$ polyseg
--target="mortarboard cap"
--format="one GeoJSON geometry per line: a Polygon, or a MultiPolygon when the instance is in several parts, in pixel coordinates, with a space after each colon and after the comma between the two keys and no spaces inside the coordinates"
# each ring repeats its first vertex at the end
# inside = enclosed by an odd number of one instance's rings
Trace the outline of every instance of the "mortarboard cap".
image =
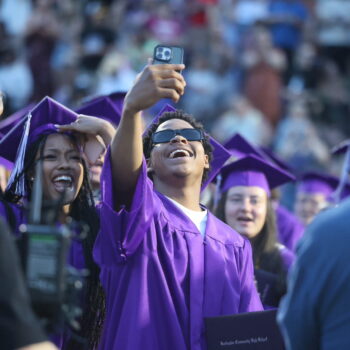
{"type": "Polygon", "coordinates": [[[289,165],[283,160],[276,155],[273,151],[266,147],[261,146],[259,149],[265,156],[264,158],[269,160],[271,161],[280,168],[286,171],[291,172],[293,172],[292,171],[289,165]]]}
{"type": "Polygon", "coordinates": [[[10,161],[15,162],[18,149],[25,136],[24,133],[27,132],[27,140],[29,144],[34,142],[40,135],[52,133],[57,131],[55,124],[59,124],[62,125],[71,123],[75,121],[77,117],[76,113],[49,97],[46,97],[30,110],[27,115],[23,118],[1,139],[0,143],[1,147],[0,152],[0,156],[1,156],[10,161]]]}
{"type": "Polygon", "coordinates": [[[224,165],[231,156],[231,153],[223,146],[213,138],[210,135],[209,138],[212,148],[213,146],[212,159],[210,165],[210,170],[208,174],[207,178],[203,184],[201,190],[205,190],[204,189],[209,183],[213,181],[224,165]]]}
{"type": "Polygon", "coordinates": [[[234,162],[229,164],[222,168],[221,173],[222,178],[220,187],[220,191],[223,192],[234,186],[256,186],[264,189],[269,196],[270,194],[270,190],[292,180],[293,178],[289,173],[279,168],[267,161],[252,154],[250,154],[234,162]]]}
{"type": "Polygon", "coordinates": [[[32,103],[31,104],[17,111],[0,122],[0,139],[9,131],[19,122],[24,118],[27,114],[35,105],[36,104],[32,103]]]}
{"type": "Polygon", "coordinates": [[[269,162],[273,164],[279,168],[285,171],[289,172],[291,179],[290,181],[294,181],[295,179],[294,175],[292,175],[290,168],[286,163],[281,160],[268,149],[264,147],[258,147],[253,145],[242,136],[238,133],[237,133],[223,145],[224,147],[229,150],[232,154],[234,158],[239,159],[247,155],[248,154],[252,154],[269,162]]]}
{"type": "MultiPolygon", "coordinates": [[[[56,123],[61,125],[71,123],[75,121],[77,117],[76,113],[49,97],[46,97],[30,110],[27,115],[18,122],[0,141],[0,156],[15,164],[8,183],[8,189],[17,177],[17,176],[22,173],[27,146],[33,143],[43,134],[49,134],[57,132],[56,123]]],[[[18,183],[15,190],[18,195],[25,195],[24,182],[24,177],[22,176],[18,183]]]]}
{"type": "Polygon", "coordinates": [[[120,115],[122,114],[124,99],[127,93],[128,92],[112,92],[114,93],[110,93],[108,96],[113,103],[115,107],[116,107],[120,114],[120,115]]]}
{"type": "MultiPolygon", "coordinates": [[[[302,175],[299,180],[297,188],[297,191],[312,194],[323,194],[328,200],[332,194],[337,188],[339,184],[339,179],[336,177],[331,175],[314,172],[307,172],[302,175]]],[[[347,197],[350,193],[350,184],[346,183],[342,191],[341,195],[341,199],[347,197]]]]}
{"type": "Polygon", "coordinates": [[[264,158],[264,156],[260,150],[249,142],[242,136],[238,133],[235,133],[224,145],[224,147],[231,152],[231,153],[236,159],[240,159],[248,154],[253,154],[259,157],[264,158]]]}
{"type": "Polygon", "coordinates": [[[144,132],[143,135],[144,137],[151,125],[156,124],[162,115],[167,112],[172,112],[176,111],[176,108],[169,104],[165,104],[161,109],[159,112],[153,119],[144,132]]]}
{"type": "Polygon", "coordinates": [[[348,149],[350,145],[350,139],[348,139],[343,141],[334,147],[333,148],[331,152],[336,155],[345,153],[348,149]]]}
{"type": "Polygon", "coordinates": [[[12,171],[12,170],[14,166],[14,164],[6,159],[0,156],[0,166],[4,167],[6,170],[11,171],[12,171]]]}
{"type": "Polygon", "coordinates": [[[76,111],[77,114],[83,114],[98,117],[106,120],[110,122],[115,126],[119,125],[121,117],[122,109],[125,93],[115,93],[114,99],[110,95],[106,96],[100,96],[87,101],[80,107],[76,111]]]}

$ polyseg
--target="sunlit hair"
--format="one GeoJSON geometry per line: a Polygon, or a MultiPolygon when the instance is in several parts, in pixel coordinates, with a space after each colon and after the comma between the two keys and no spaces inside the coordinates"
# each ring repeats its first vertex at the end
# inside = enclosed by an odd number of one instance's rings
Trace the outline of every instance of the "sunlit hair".
{"type": "MultiPolygon", "coordinates": [[[[89,228],[89,232],[86,238],[82,240],[83,253],[86,266],[89,271],[89,275],[86,282],[85,298],[83,308],[83,314],[81,320],[81,330],[76,338],[72,337],[64,348],[66,350],[77,350],[86,348],[91,349],[96,349],[101,334],[105,313],[105,298],[103,290],[99,280],[100,269],[93,259],[92,254],[94,243],[99,230],[99,216],[94,205],[94,201],[89,179],[87,165],[82,157],[83,173],[83,180],[82,185],[77,196],[70,206],[70,210],[69,215],[76,221],[80,223],[85,223],[89,228]],[[82,344],[80,338],[86,339],[87,344],[82,344]]],[[[48,135],[43,135],[27,149],[23,171],[17,178],[12,185],[6,192],[4,196],[6,200],[15,203],[20,203],[23,199],[13,194],[13,190],[20,176],[25,176],[25,183],[26,195],[29,200],[31,196],[32,186],[31,178],[34,173],[37,155],[42,157],[48,135]]],[[[72,134],[61,134],[69,138],[73,145],[79,147],[77,139],[72,134]]],[[[12,222],[11,225],[14,231],[16,223],[12,222]]]]}
{"type": "MultiPolygon", "coordinates": [[[[187,122],[194,128],[200,129],[203,132],[204,138],[202,141],[204,152],[208,157],[209,165],[212,158],[212,151],[213,149],[210,143],[209,136],[206,134],[202,124],[195,119],[192,115],[186,113],[181,110],[177,110],[175,111],[171,111],[163,113],[161,117],[159,118],[158,122],[153,124],[148,128],[146,133],[143,139],[143,150],[145,158],[149,159],[152,151],[152,147],[151,140],[152,134],[156,131],[160,124],[161,124],[168,120],[174,119],[178,119],[183,120],[187,122]]],[[[206,180],[208,173],[211,169],[204,169],[203,175],[202,182],[206,180]]]]}

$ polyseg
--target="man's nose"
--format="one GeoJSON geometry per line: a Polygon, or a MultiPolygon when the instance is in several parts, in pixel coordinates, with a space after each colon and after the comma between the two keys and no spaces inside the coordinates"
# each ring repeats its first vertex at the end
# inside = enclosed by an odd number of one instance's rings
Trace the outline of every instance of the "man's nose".
{"type": "Polygon", "coordinates": [[[180,135],[175,135],[170,141],[171,143],[175,143],[179,142],[180,143],[186,143],[184,144],[188,143],[188,140],[184,137],[180,135]]]}

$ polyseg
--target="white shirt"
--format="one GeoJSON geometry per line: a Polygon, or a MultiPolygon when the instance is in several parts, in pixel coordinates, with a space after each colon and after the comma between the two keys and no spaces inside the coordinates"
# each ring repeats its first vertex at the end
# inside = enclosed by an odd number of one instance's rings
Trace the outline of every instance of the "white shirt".
{"type": "Polygon", "coordinates": [[[167,197],[170,201],[176,205],[183,213],[189,217],[196,226],[200,232],[203,237],[205,236],[206,227],[207,221],[208,211],[205,209],[201,211],[197,211],[191,210],[185,207],[172,199],[168,197],[167,197]]]}

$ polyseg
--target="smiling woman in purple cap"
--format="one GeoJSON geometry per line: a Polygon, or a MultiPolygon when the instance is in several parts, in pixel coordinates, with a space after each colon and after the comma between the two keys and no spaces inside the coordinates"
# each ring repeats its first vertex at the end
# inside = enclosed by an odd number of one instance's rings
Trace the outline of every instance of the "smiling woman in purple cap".
{"type": "Polygon", "coordinates": [[[243,236],[249,239],[253,248],[253,258],[258,289],[265,308],[276,307],[286,290],[285,280],[287,271],[294,260],[294,254],[285,247],[277,242],[275,217],[270,198],[271,189],[290,180],[290,175],[259,157],[249,154],[221,169],[221,182],[219,186],[221,195],[216,212],[217,216],[243,236]]]}
{"type": "Polygon", "coordinates": [[[178,70],[184,69],[184,65],[147,65],[125,98],[122,118],[106,158],[102,175],[101,228],[94,247],[94,256],[101,268],[101,280],[106,293],[106,320],[100,349],[109,350],[188,350],[205,349],[204,336],[204,317],[260,310],[262,307],[253,280],[253,270],[250,243],[210,213],[198,203],[204,174],[209,170],[210,150],[207,137],[194,119],[179,111],[166,113],[150,130],[143,150],[141,111],[148,108],[163,98],[172,98],[176,103],[184,92],[185,82],[178,70]]]}
{"type": "MultiPolygon", "coordinates": [[[[15,163],[5,194],[6,202],[0,203],[0,214],[7,219],[15,233],[19,234],[18,228],[20,224],[27,222],[26,214],[23,208],[24,203],[30,202],[34,180],[37,175],[35,166],[38,160],[42,160],[42,187],[44,200],[52,202],[62,199],[62,204],[58,213],[58,223],[64,224],[69,216],[79,222],[84,222],[91,228],[85,240],[73,239],[70,252],[69,263],[78,269],[88,268],[90,273],[87,282],[81,322],[82,328],[79,335],[85,340],[89,349],[94,349],[97,344],[103,321],[104,313],[104,296],[99,281],[99,270],[92,258],[92,249],[99,226],[98,213],[95,208],[88,180],[88,174],[85,160],[92,161],[98,154],[93,155],[94,151],[100,152],[102,148],[91,147],[96,139],[90,135],[90,142],[85,141],[88,137],[81,138],[81,134],[69,132],[58,132],[58,125],[71,123],[71,128],[78,132],[84,132],[84,128],[89,129],[91,134],[99,134],[103,139],[104,143],[108,144],[114,133],[114,128],[108,123],[101,119],[90,117],[80,117],[72,111],[47,96],[29,112],[27,117],[6,134],[0,143],[0,156],[15,163]]],[[[86,344],[77,344],[73,338],[67,337],[63,349],[80,349],[85,348],[86,344]]]]}

